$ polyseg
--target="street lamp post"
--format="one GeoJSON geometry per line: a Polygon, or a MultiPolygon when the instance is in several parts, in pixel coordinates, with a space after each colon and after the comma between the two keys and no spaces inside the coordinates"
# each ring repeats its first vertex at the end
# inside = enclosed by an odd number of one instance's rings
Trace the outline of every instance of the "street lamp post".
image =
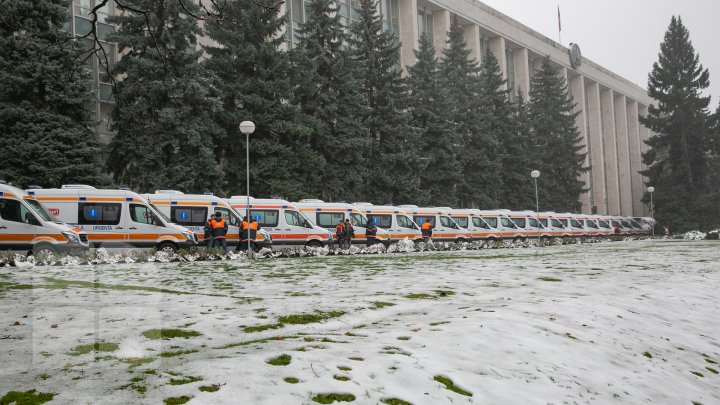
{"type": "Polygon", "coordinates": [[[537,180],[540,175],[540,173],[538,170],[534,170],[531,172],[531,176],[534,180],[535,187],[536,207],[536,213],[539,212],[539,204],[538,193],[537,180]]]}
{"type": "Polygon", "coordinates": [[[652,225],[652,235],[654,238],[655,234],[655,227],[653,199],[653,194],[655,190],[656,189],[652,186],[651,186],[647,188],[647,190],[650,194],[651,202],[650,201],[651,214],[651,218],[653,222],[652,225]]]}
{"type": "Polygon", "coordinates": [[[239,126],[240,132],[246,135],[246,194],[247,201],[246,208],[246,214],[248,226],[247,233],[248,231],[247,257],[251,259],[251,244],[249,236],[250,226],[249,228],[250,220],[250,203],[249,180],[249,135],[255,131],[255,124],[251,121],[242,121],[239,126]]]}

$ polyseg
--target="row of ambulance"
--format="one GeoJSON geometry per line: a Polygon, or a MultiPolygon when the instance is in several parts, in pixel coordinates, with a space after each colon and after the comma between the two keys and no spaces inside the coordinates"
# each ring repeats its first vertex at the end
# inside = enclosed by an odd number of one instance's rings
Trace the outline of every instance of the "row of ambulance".
{"type": "Polygon", "coordinates": [[[159,190],[152,194],[140,194],[124,189],[99,189],[86,185],[65,185],[57,189],[32,188],[24,190],[0,182],[0,250],[21,250],[31,252],[52,252],[82,250],[92,247],[122,248],[127,247],[148,248],[169,251],[205,244],[204,225],[210,217],[220,211],[228,225],[228,246],[237,246],[240,242],[241,217],[248,215],[260,225],[255,248],[270,248],[274,249],[333,246],[335,225],[348,219],[356,231],[352,244],[365,245],[367,224],[373,222],[378,229],[376,240],[386,245],[405,239],[422,242],[421,225],[430,223],[433,231],[432,240],[436,242],[517,241],[535,239],[603,237],[614,234],[633,235],[647,233],[643,227],[631,218],[547,212],[496,210],[454,209],[447,207],[431,207],[375,205],[368,203],[331,203],[313,199],[291,202],[277,198],[263,199],[237,195],[226,199],[209,194],[187,194],[173,190],[159,190]]]}

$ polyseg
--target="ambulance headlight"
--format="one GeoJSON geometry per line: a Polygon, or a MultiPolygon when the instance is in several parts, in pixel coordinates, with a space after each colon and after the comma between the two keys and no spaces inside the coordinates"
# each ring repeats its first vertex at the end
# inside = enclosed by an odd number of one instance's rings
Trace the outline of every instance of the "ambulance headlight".
{"type": "Polygon", "coordinates": [[[70,242],[74,243],[78,243],[79,241],[79,237],[75,233],[69,232],[62,232],[62,235],[70,242]]]}
{"type": "Polygon", "coordinates": [[[190,241],[194,241],[194,239],[193,234],[189,232],[183,231],[182,234],[186,239],[190,241]]]}

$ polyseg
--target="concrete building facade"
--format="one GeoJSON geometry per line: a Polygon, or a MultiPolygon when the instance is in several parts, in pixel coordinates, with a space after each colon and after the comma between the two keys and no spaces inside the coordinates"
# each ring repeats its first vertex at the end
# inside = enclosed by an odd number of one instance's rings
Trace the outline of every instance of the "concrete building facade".
{"type": "MultiPolygon", "coordinates": [[[[476,0],[378,0],[378,9],[383,18],[384,29],[391,32],[400,45],[400,66],[404,69],[413,65],[420,35],[426,33],[432,38],[438,57],[442,56],[451,24],[456,23],[462,25],[470,55],[481,63],[486,50],[491,50],[497,58],[509,88],[527,97],[534,73],[547,55],[566,80],[578,113],[576,123],[583,140],[583,152],[587,153],[586,166],[590,169],[580,177],[588,191],[581,196],[582,212],[616,215],[638,216],[647,215],[650,209],[641,202],[646,180],[639,172],[644,169],[640,154],[646,150],[645,141],[652,133],[639,122],[639,117],[645,115],[651,102],[645,90],[605,68],[581,56],[577,46],[566,47],[476,0]]],[[[93,77],[95,88],[90,107],[97,121],[96,133],[103,142],[112,136],[108,125],[114,101],[111,86],[95,55],[86,61],[86,67],[93,77]]],[[[281,14],[287,13],[289,23],[285,33],[285,48],[292,48],[298,41],[298,28],[305,20],[309,0],[286,0],[281,6],[281,14]]],[[[66,28],[77,38],[87,34],[92,26],[89,12],[99,0],[73,0],[70,25],[66,28]]],[[[98,13],[97,32],[110,67],[118,57],[116,45],[104,41],[116,28],[104,22],[106,17],[115,14],[112,1],[98,13]]],[[[359,0],[339,0],[340,20],[347,26],[358,20],[359,0]]],[[[99,45],[84,37],[81,42],[89,49],[99,45]]]]}

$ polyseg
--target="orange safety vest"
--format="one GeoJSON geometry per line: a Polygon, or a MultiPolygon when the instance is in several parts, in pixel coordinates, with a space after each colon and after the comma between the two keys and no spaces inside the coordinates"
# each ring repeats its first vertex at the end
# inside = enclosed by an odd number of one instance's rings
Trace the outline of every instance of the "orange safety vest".
{"type": "Polygon", "coordinates": [[[344,225],[341,221],[336,227],[336,234],[340,235],[341,234],[344,232],[344,225]]]}
{"type": "Polygon", "coordinates": [[[431,234],[430,236],[431,228],[432,226],[430,222],[426,222],[421,225],[421,229],[422,237],[425,238],[430,238],[431,234]]]}
{"type": "Polygon", "coordinates": [[[257,230],[258,228],[258,223],[257,221],[253,221],[250,225],[250,229],[253,230],[257,230]]]}
{"type": "MultiPolygon", "coordinates": [[[[211,222],[212,229],[223,228],[225,227],[225,223],[224,219],[222,219],[219,221],[218,221],[215,219],[214,218],[211,222]]],[[[217,239],[220,238],[225,238],[225,235],[219,235],[214,237],[217,239]]]]}
{"type": "Polygon", "coordinates": [[[247,229],[248,225],[248,222],[243,220],[241,224],[241,229],[247,229]]]}

